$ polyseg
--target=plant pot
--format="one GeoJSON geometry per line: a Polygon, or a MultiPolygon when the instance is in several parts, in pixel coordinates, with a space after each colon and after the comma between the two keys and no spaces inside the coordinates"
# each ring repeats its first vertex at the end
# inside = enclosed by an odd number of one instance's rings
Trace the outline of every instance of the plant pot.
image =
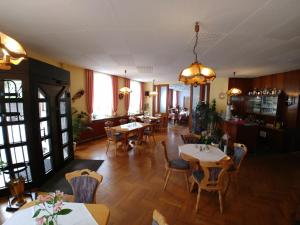
{"type": "Polygon", "coordinates": [[[20,178],[15,179],[9,182],[8,184],[11,194],[15,198],[18,205],[22,205],[26,202],[23,197],[24,191],[24,185],[25,181],[24,178],[20,177],[20,178]]]}

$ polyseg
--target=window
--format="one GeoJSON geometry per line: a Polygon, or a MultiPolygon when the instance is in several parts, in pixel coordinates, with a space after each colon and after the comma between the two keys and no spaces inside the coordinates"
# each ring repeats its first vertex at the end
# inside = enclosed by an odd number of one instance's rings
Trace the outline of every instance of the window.
{"type": "Polygon", "coordinates": [[[95,72],[94,75],[94,90],[93,111],[93,119],[100,119],[112,116],[113,101],[112,82],[111,76],[95,72]]]}
{"type": "Polygon", "coordinates": [[[136,81],[130,80],[130,88],[132,91],[130,95],[129,113],[130,114],[135,114],[140,113],[140,108],[141,90],[141,83],[136,81]]]}
{"type": "Polygon", "coordinates": [[[172,101],[173,99],[172,106],[175,108],[178,103],[177,102],[177,94],[176,90],[172,90],[173,92],[173,97],[172,101]]]}

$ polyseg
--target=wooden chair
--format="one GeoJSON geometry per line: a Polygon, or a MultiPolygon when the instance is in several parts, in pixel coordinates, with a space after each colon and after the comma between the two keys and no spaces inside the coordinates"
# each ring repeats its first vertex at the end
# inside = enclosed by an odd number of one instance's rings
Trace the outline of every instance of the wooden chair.
{"type": "Polygon", "coordinates": [[[166,113],[162,113],[161,116],[160,120],[159,129],[161,131],[166,131],[168,127],[168,114],[166,113]]]}
{"type": "Polygon", "coordinates": [[[149,126],[144,129],[143,134],[146,140],[148,139],[149,140],[151,136],[155,145],[156,143],[154,133],[155,128],[155,124],[151,123],[151,120],[149,119],[145,119],[144,121],[145,123],[149,123],[149,126]]]}
{"type": "Polygon", "coordinates": [[[103,179],[103,176],[94,171],[92,171],[88,169],[81,169],[83,170],[79,170],[68,173],[65,174],[65,177],[68,182],[71,186],[73,191],[74,198],[74,202],[85,203],[96,203],[96,192],[99,186],[103,179]]]}
{"type": "Polygon", "coordinates": [[[129,123],[128,122],[128,120],[124,118],[123,118],[119,120],[119,122],[121,125],[129,123]]]}
{"type": "Polygon", "coordinates": [[[191,133],[190,133],[188,134],[181,135],[181,137],[183,141],[184,144],[196,144],[200,142],[200,137],[202,136],[198,135],[191,133]]]}
{"type": "Polygon", "coordinates": [[[230,167],[228,171],[231,173],[233,173],[237,174],[239,171],[241,164],[247,153],[247,147],[243,144],[238,143],[234,143],[234,153],[232,158],[233,162],[232,167],[230,167]]]}
{"type": "Polygon", "coordinates": [[[106,154],[108,153],[109,149],[110,143],[113,143],[115,146],[115,156],[117,156],[117,153],[118,143],[121,143],[123,146],[125,143],[125,137],[124,139],[123,134],[115,132],[115,130],[113,128],[109,127],[105,127],[105,129],[107,136],[106,150],[106,154]]]}
{"type": "Polygon", "coordinates": [[[130,116],[129,118],[129,122],[137,122],[137,118],[133,116],[130,116]]]}
{"type": "Polygon", "coordinates": [[[196,212],[198,212],[199,207],[200,195],[202,190],[211,191],[217,191],[219,195],[220,212],[223,213],[223,206],[222,191],[227,189],[226,188],[224,182],[224,177],[226,174],[227,170],[231,163],[231,161],[229,157],[224,160],[222,160],[218,162],[200,162],[200,167],[201,165],[202,170],[197,170],[192,173],[192,178],[191,191],[192,191],[195,184],[198,184],[198,191],[196,205],[196,212]]]}
{"type": "Polygon", "coordinates": [[[161,214],[155,209],[154,208],[152,220],[152,225],[168,225],[168,223],[166,221],[165,217],[161,214]]]}
{"type": "Polygon", "coordinates": [[[170,176],[172,172],[181,173],[183,173],[185,176],[187,190],[189,191],[189,186],[188,175],[190,168],[190,166],[188,162],[184,160],[179,158],[177,159],[169,160],[168,156],[167,149],[165,141],[162,141],[161,143],[163,147],[164,152],[165,168],[166,168],[165,181],[164,185],[163,190],[165,190],[170,176]]]}
{"type": "MultiPolygon", "coordinates": [[[[234,180],[236,181],[242,162],[246,155],[248,151],[246,146],[243,144],[238,143],[234,143],[234,153],[232,157],[232,163],[228,170],[229,178],[229,183],[227,187],[228,189],[229,184],[234,180]]],[[[238,188],[237,184],[236,187],[238,188]]],[[[227,188],[226,191],[227,193],[227,188]]]]}
{"type": "Polygon", "coordinates": [[[113,121],[107,121],[104,123],[105,127],[113,127],[114,123],[113,121]]]}

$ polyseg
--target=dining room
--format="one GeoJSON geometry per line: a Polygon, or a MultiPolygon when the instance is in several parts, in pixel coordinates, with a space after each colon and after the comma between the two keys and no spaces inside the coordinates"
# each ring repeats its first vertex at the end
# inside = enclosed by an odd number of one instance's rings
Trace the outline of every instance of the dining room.
{"type": "Polygon", "coordinates": [[[233,0],[222,2],[215,0],[184,1],[92,0],[83,1],[67,0],[24,1],[4,0],[0,2],[0,224],[9,225],[97,225],[148,225],[228,225],[253,224],[300,225],[300,65],[299,0],[233,0]]]}

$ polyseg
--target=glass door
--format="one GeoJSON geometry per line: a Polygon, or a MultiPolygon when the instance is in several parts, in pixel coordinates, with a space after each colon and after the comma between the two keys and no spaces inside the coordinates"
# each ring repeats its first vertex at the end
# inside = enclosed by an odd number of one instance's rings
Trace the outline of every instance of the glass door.
{"type": "Polygon", "coordinates": [[[26,119],[24,115],[24,100],[23,95],[22,80],[16,80],[4,79],[0,81],[0,158],[2,170],[0,174],[0,189],[6,188],[6,183],[10,181],[11,178],[22,176],[27,184],[32,181],[31,168],[30,161],[28,155],[28,146],[25,128],[26,119]]]}
{"type": "Polygon", "coordinates": [[[62,150],[63,156],[63,160],[66,161],[70,156],[70,149],[69,147],[72,142],[69,137],[70,137],[70,126],[68,114],[67,108],[68,110],[68,104],[67,91],[63,90],[62,94],[58,97],[59,112],[59,116],[60,126],[59,131],[61,138],[62,150]]]}
{"type": "Polygon", "coordinates": [[[44,167],[44,173],[46,174],[50,173],[53,169],[53,154],[51,138],[52,132],[50,124],[51,122],[50,112],[49,101],[45,92],[40,88],[38,88],[37,96],[38,98],[38,110],[39,114],[40,134],[41,146],[42,150],[44,167]]]}

